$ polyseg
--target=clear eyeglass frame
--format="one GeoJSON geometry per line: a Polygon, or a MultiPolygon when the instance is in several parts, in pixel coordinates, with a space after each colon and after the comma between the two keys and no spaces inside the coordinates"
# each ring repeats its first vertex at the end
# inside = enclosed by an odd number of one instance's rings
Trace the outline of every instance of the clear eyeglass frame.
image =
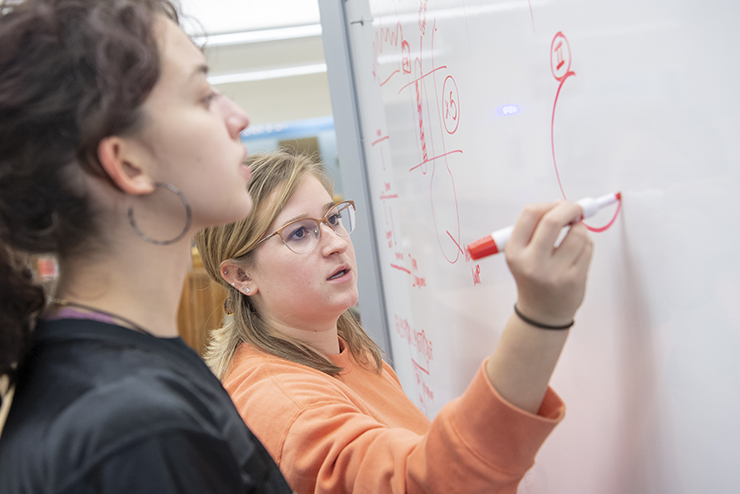
{"type": "Polygon", "coordinates": [[[350,200],[335,204],[329,209],[324,217],[320,219],[312,218],[301,218],[294,220],[261,239],[255,246],[255,248],[274,236],[279,236],[288,249],[297,254],[306,254],[312,251],[319,244],[321,236],[321,223],[325,224],[336,234],[341,237],[348,237],[355,228],[356,222],[355,214],[356,210],[354,202],[350,200]],[[293,230],[296,225],[306,227],[305,237],[300,237],[299,241],[292,240],[290,236],[298,232],[300,228],[293,230]],[[334,224],[330,221],[333,215],[338,215],[334,224]]]}

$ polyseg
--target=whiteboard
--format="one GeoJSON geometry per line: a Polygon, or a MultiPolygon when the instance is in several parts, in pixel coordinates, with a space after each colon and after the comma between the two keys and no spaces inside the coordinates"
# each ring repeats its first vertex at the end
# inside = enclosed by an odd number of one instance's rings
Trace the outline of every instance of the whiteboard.
{"type": "MultiPolygon", "coordinates": [[[[595,251],[586,298],[551,383],[567,404],[567,417],[546,442],[518,491],[522,493],[667,493],[728,492],[740,486],[740,236],[737,215],[740,210],[740,5],[733,1],[621,0],[601,1],[347,0],[344,4],[367,177],[379,270],[359,276],[377,276],[382,289],[394,365],[406,392],[429,417],[462,392],[497,341],[515,302],[515,286],[501,255],[473,261],[466,257],[463,246],[496,229],[513,223],[525,203],[563,198],[578,199],[622,191],[622,211],[604,210],[588,222],[596,231],[614,221],[610,228],[594,234],[595,251]]],[[[335,116],[351,108],[334,108],[335,116]]]]}

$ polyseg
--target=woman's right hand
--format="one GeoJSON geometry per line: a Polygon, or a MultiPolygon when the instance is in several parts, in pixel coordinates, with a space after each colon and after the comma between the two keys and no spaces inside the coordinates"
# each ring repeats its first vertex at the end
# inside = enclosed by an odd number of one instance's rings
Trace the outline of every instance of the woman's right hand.
{"type": "Polygon", "coordinates": [[[529,205],[521,213],[505,249],[506,260],[517,284],[518,298],[517,307],[521,313],[533,320],[546,325],[563,325],[571,322],[584,297],[588,271],[592,255],[593,245],[586,228],[580,221],[583,213],[582,208],[577,204],[560,201],[551,203],[529,205]],[[572,223],[567,235],[558,247],[554,246],[562,228],[572,223]]]}

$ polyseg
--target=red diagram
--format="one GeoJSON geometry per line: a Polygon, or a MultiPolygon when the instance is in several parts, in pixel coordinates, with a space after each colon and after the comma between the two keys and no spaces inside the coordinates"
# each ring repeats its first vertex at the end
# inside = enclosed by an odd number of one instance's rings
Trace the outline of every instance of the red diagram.
{"type": "Polygon", "coordinates": [[[458,87],[453,75],[449,74],[448,67],[444,65],[437,66],[434,59],[434,41],[437,28],[435,19],[427,33],[420,36],[418,56],[414,58],[408,82],[399,88],[398,93],[408,92],[414,120],[419,162],[408,168],[410,172],[420,173],[429,177],[430,207],[438,245],[444,257],[448,262],[455,263],[459,260],[461,252],[459,213],[454,178],[451,167],[451,161],[454,156],[464,153],[462,149],[447,149],[445,135],[452,135],[458,130],[461,114],[461,108],[458,87]],[[431,68],[427,64],[422,53],[426,41],[429,45],[431,68]],[[444,76],[440,85],[437,80],[444,76]],[[430,99],[435,105],[430,105],[430,99]]]}
{"type": "MultiPolygon", "coordinates": [[[[557,179],[563,198],[567,198],[560,176],[556,158],[554,133],[555,123],[555,117],[558,99],[564,84],[567,79],[577,74],[571,70],[572,62],[572,55],[570,45],[566,37],[562,32],[558,32],[553,39],[550,48],[550,63],[551,71],[554,77],[559,83],[554,102],[551,121],[551,146],[553,162],[557,179]]],[[[598,233],[606,230],[614,224],[621,208],[621,198],[618,202],[613,218],[604,226],[600,227],[593,227],[583,222],[583,223],[590,231],[598,233]]]]}
{"type": "MultiPolygon", "coordinates": [[[[408,63],[407,57],[404,62],[399,65],[397,69],[393,70],[388,74],[379,75],[379,65],[378,58],[385,50],[386,46],[397,47],[403,39],[403,31],[400,21],[392,28],[381,28],[375,32],[375,37],[373,43],[373,64],[372,73],[374,78],[379,82],[380,86],[384,86],[395,75],[401,72],[402,64],[405,73],[408,63]]],[[[403,51],[407,52],[409,44],[404,42],[405,46],[402,46],[403,51]]]]}
{"type": "MultiPolygon", "coordinates": [[[[460,235],[459,212],[453,173],[450,166],[453,157],[463,153],[463,149],[447,149],[446,136],[454,135],[459,128],[461,113],[459,90],[454,77],[445,65],[436,66],[434,58],[434,41],[437,28],[435,19],[430,23],[427,17],[427,0],[419,0],[419,45],[413,47],[405,37],[401,23],[397,21],[394,27],[380,27],[375,33],[373,44],[373,62],[372,73],[380,88],[396,84],[398,94],[408,94],[419,160],[409,166],[409,172],[419,173],[429,178],[430,208],[438,244],[445,259],[451,263],[456,263],[464,252],[460,247],[460,235]],[[387,68],[379,64],[378,56],[389,50],[400,56],[387,68]],[[429,46],[426,53],[431,53],[431,60],[424,60],[424,46],[429,46]]],[[[370,144],[380,153],[384,172],[385,164],[381,143],[389,137],[378,134],[370,144]]]]}
{"type": "Polygon", "coordinates": [[[407,319],[394,314],[396,332],[398,336],[408,344],[409,354],[410,360],[414,370],[415,380],[418,402],[423,411],[428,412],[434,401],[434,393],[427,383],[430,375],[430,365],[433,360],[433,343],[428,340],[424,330],[419,331],[412,326],[407,319]]]}

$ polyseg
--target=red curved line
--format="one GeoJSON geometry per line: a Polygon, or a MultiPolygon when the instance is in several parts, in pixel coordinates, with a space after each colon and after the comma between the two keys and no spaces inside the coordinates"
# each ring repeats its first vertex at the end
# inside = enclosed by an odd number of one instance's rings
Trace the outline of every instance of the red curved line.
{"type": "Polygon", "coordinates": [[[389,138],[389,136],[385,136],[376,140],[371,143],[371,146],[374,146],[379,143],[385,140],[388,140],[389,138]]]}
{"type": "Polygon", "coordinates": [[[401,71],[397,69],[390,74],[387,79],[380,83],[380,85],[381,87],[385,85],[395,74],[400,72],[401,71]]]}
{"type": "Polygon", "coordinates": [[[411,271],[408,269],[404,267],[399,266],[395,264],[390,264],[391,267],[407,273],[407,274],[411,274],[411,271]]]}
{"type": "MultiPolygon", "coordinates": [[[[561,181],[557,164],[554,143],[554,122],[557,103],[561,89],[568,77],[576,75],[575,72],[569,71],[565,75],[560,82],[556,95],[553,110],[551,122],[551,144],[553,161],[558,182],[563,198],[567,200],[567,198],[561,181]]],[[[618,205],[614,215],[608,224],[602,227],[593,227],[582,221],[581,223],[590,231],[596,233],[600,233],[605,231],[611,227],[615,222],[621,209],[621,197],[618,201],[618,205]]]]}
{"type": "MultiPolygon", "coordinates": [[[[455,264],[460,258],[460,253],[464,253],[459,244],[449,232],[448,230],[444,230],[452,240],[458,249],[453,259],[447,256],[442,244],[436,224],[436,217],[434,205],[434,201],[432,197],[432,191],[434,176],[436,170],[436,166],[433,166],[432,175],[430,182],[430,198],[432,217],[435,224],[435,231],[440,249],[446,261],[451,264],[455,264]]],[[[457,220],[458,238],[460,229],[459,220],[459,209],[457,203],[456,191],[454,185],[454,177],[449,169],[449,166],[446,166],[452,184],[453,194],[455,201],[455,205],[457,220]]]]}
{"type": "Polygon", "coordinates": [[[412,358],[411,357],[411,361],[414,366],[415,367],[420,370],[429,375],[429,371],[427,370],[419,364],[412,358]]]}
{"type": "Polygon", "coordinates": [[[615,222],[619,213],[621,208],[622,202],[621,197],[618,201],[618,205],[614,215],[608,224],[602,227],[594,227],[587,225],[584,221],[580,222],[590,231],[596,233],[600,233],[605,231],[611,227],[615,222]]]}
{"type": "MultiPolygon", "coordinates": [[[[454,176],[445,157],[445,165],[450,176],[452,187],[454,200],[455,204],[457,229],[457,234],[458,240],[460,237],[460,228],[459,211],[459,207],[457,199],[454,176]]],[[[460,251],[456,253],[455,259],[451,261],[448,258],[448,262],[453,264],[457,262],[460,258],[461,252],[464,256],[464,252],[457,241],[455,243],[460,251]]]]}
{"type": "Polygon", "coordinates": [[[561,90],[564,84],[568,77],[576,75],[575,72],[569,71],[565,75],[561,81],[557,91],[553,108],[551,123],[551,144],[553,161],[555,169],[557,180],[562,194],[564,199],[567,199],[559,174],[556,158],[554,143],[554,122],[557,103],[559,96],[561,90]]]}
{"type": "Polygon", "coordinates": [[[533,33],[535,32],[535,28],[533,11],[531,3],[531,0],[529,0],[529,7],[531,18],[533,33]]]}
{"type": "Polygon", "coordinates": [[[428,163],[433,161],[447,156],[451,154],[458,153],[463,153],[463,151],[461,150],[452,150],[454,151],[447,152],[437,156],[434,156],[425,160],[409,169],[409,173],[410,172],[428,163]]]}
{"type": "Polygon", "coordinates": [[[465,253],[459,244],[448,230],[445,230],[448,235],[458,248],[460,252],[464,254],[465,253]]]}
{"type": "Polygon", "coordinates": [[[411,85],[419,82],[426,77],[435,72],[442,69],[446,69],[448,67],[446,66],[440,66],[413,80],[399,89],[398,94],[400,94],[403,90],[411,85]]]}
{"type": "MultiPolygon", "coordinates": [[[[462,150],[446,152],[446,148],[442,117],[440,111],[439,94],[436,82],[436,72],[433,77],[435,100],[437,111],[438,121],[440,128],[440,133],[442,140],[442,144],[445,166],[450,177],[454,200],[456,217],[457,235],[458,241],[460,238],[460,231],[459,208],[455,185],[454,176],[449,167],[447,155],[456,152],[462,153],[462,150]]],[[[434,173],[436,169],[436,163],[433,164],[432,175],[430,185],[430,197],[432,216],[435,223],[435,231],[440,249],[445,259],[451,264],[455,264],[460,258],[460,253],[464,253],[460,247],[459,242],[452,236],[448,230],[445,230],[448,235],[459,249],[453,259],[448,258],[442,244],[436,222],[436,217],[434,211],[434,202],[432,198],[432,190],[434,177],[434,173]]],[[[434,51],[434,33],[436,30],[436,17],[435,17],[433,26],[431,46],[432,67],[435,67],[434,51]]],[[[453,82],[457,90],[455,79],[452,78],[453,82]]],[[[457,123],[459,126],[459,119],[457,123]]]]}

